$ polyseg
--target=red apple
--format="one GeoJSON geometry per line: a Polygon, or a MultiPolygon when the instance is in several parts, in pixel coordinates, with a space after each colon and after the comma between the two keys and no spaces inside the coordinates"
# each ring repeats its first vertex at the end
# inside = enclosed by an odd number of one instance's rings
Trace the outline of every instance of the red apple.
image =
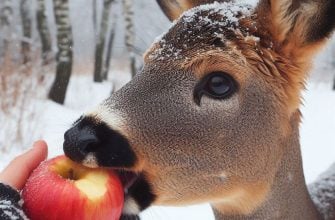
{"type": "Polygon", "coordinates": [[[124,196],[123,188],[118,176],[113,171],[101,168],[95,169],[85,167],[72,161],[64,156],[59,156],[50,160],[44,162],[32,173],[25,186],[22,193],[24,202],[23,208],[28,217],[32,220],[111,220],[119,220],[122,211],[124,196]]]}

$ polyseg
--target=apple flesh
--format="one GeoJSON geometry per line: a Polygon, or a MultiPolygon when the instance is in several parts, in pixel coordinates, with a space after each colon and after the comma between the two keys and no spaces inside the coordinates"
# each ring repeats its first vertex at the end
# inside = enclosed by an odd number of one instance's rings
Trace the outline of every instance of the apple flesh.
{"type": "Polygon", "coordinates": [[[26,214],[32,220],[119,220],[122,211],[124,199],[124,194],[123,187],[117,174],[111,170],[100,168],[94,169],[85,167],[72,161],[64,156],[60,156],[44,162],[35,170],[29,178],[23,190],[22,194],[24,202],[23,207],[26,214]]]}

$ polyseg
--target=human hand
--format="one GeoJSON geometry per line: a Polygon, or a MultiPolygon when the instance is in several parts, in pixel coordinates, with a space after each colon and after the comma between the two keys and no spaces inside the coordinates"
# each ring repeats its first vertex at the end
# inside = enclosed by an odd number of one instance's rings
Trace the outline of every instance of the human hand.
{"type": "Polygon", "coordinates": [[[38,141],[34,143],[32,148],[26,152],[18,156],[10,162],[10,163],[0,174],[0,182],[8,185],[18,190],[22,189],[31,173],[41,162],[47,158],[47,153],[48,151],[46,142],[42,141],[38,141]]]}

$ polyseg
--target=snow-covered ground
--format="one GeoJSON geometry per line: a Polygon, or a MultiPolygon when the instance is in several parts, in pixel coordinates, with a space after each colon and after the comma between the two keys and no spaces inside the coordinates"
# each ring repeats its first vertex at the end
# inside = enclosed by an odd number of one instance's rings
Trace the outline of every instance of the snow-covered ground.
{"type": "MultiPolygon", "coordinates": [[[[93,45],[94,36],[92,35],[93,27],[89,26],[91,19],[91,11],[89,7],[90,1],[75,0],[71,2],[71,8],[79,8],[83,10],[72,10],[71,18],[74,22],[75,51],[75,72],[80,73],[74,75],[71,79],[65,105],[62,106],[41,98],[35,99],[30,104],[35,106],[34,109],[38,109],[34,131],[23,135],[32,136],[36,139],[45,139],[49,145],[49,157],[53,157],[62,153],[63,134],[82,113],[93,107],[110,94],[113,86],[119,87],[131,78],[124,69],[111,72],[110,80],[101,84],[92,84],[92,75],[80,72],[84,69],[90,73],[92,69],[93,63],[89,62],[82,66],[83,60],[93,60],[93,45]]],[[[330,68],[328,64],[334,56],[335,47],[327,49],[316,61],[316,65],[304,96],[304,105],[301,109],[304,117],[301,127],[301,141],[305,175],[308,183],[313,182],[320,173],[328,168],[335,160],[335,92],[330,89],[335,70],[330,68]]],[[[143,51],[156,35],[168,27],[169,23],[154,1],[147,3],[136,1],[135,12],[135,27],[137,33],[136,44],[143,51]]],[[[157,207],[151,208],[142,214],[143,219],[148,220],[188,219],[197,220],[211,220],[213,216],[209,205],[201,205],[181,208],[171,207],[157,207]]],[[[14,148],[4,154],[0,149],[0,170],[13,158],[30,146],[25,146],[20,149],[14,148]]],[[[122,42],[123,34],[121,25],[118,30],[119,34],[116,40],[115,54],[120,55],[124,47],[122,42]]],[[[47,1],[48,15],[52,14],[51,1],[47,1]]],[[[257,0],[243,0],[254,5],[257,0]]],[[[52,15],[49,22],[53,25],[52,15]]]]}
{"type": "MultiPolygon", "coordinates": [[[[331,90],[331,82],[310,82],[304,95],[304,105],[302,109],[304,117],[301,127],[301,139],[305,173],[307,182],[312,182],[320,173],[328,168],[331,163],[335,161],[335,141],[334,137],[335,125],[335,92],[331,90]]],[[[129,75],[124,71],[116,71],[111,73],[111,77],[110,81],[99,84],[92,83],[92,76],[85,74],[75,75],[71,80],[66,101],[65,106],[58,105],[50,101],[39,99],[34,101],[38,109],[41,109],[40,113],[38,126],[35,129],[40,132],[35,132],[36,138],[43,138],[48,142],[50,151],[49,158],[62,153],[63,132],[70,127],[72,122],[78,118],[80,114],[91,108],[108,96],[112,88],[112,81],[119,86],[125,83],[129,80],[129,75]]],[[[196,206],[179,208],[171,207],[157,207],[149,209],[142,214],[143,219],[195,219],[212,219],[212,213],[208,205],[200,205],[196,206]]],[[[20,152],[16,149],[13,149],[5,155],[1,155],[0,165],[0,169],[4,167],[12,158],[20,152]]],[[[319,65],[313,72],[327,72],[328,75],[332,75],[329,68],[319,65]]]]}
{"type": "MultiPolygon", "coordinates": [[[[313,182],[319,174],[327,169],[335,160],[335,141],[334,137],[335,125],[335,92],[331,90],[331,85],[335,70],[330,67],[332,48],[330,45],[316,60],[316,66],[311,74],[311,78],[308,84],[307,89],[304,93],[304,104],[301,109],[304,117],[301,127],[301,141],[305,175],[308,183],[313,182]]],[[[41,138],[46,140],[49,145],[49,157],[53,157],[62,153],[63,134],[82,113],[95,106],[105,98],[109,96],[113,86],[119,88],[131,78],[124,67],[125,63],[120,62],[118,63],[112,63],[112,69],[109,81],[100,84],[92,83],[92,76],[86,68],[82,68],[83,72],[78,71],[71,79],[67,95],[66,101],[64,106],[56,104],[50,101],[40,98],[33,99],[29,105],[35,105],[34,109],[38,109],[34,132],[24,134],[35,139],[41,138]]],[[[208,204],[179,208],[173,207],[158,207],[150,208],[142,214],[143,220],[158,220],[179,219],[208,220],[213,219],[213,215],[208,204]]],[[[14,148],[4,154],[0,150],[0,170],[12,159],[25,149],[20,149],[14,148]]],[[[30,146],[23,146],[26,148],[30,146]]]]}

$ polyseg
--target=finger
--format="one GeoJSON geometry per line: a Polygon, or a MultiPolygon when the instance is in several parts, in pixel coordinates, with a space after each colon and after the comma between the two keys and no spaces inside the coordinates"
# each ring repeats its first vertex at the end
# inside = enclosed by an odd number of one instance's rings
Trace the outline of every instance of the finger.
{"type": "Polygon", "coordinates": [[[42,161],[46,159],[47,155],[47,144],[43,141],[37,141],[30,150],[23,154],[15,158],[4,170],[0,175],[0,181],[11,186],[16,189],[21,190],[26,182],[31,173],[42,161]]]}

